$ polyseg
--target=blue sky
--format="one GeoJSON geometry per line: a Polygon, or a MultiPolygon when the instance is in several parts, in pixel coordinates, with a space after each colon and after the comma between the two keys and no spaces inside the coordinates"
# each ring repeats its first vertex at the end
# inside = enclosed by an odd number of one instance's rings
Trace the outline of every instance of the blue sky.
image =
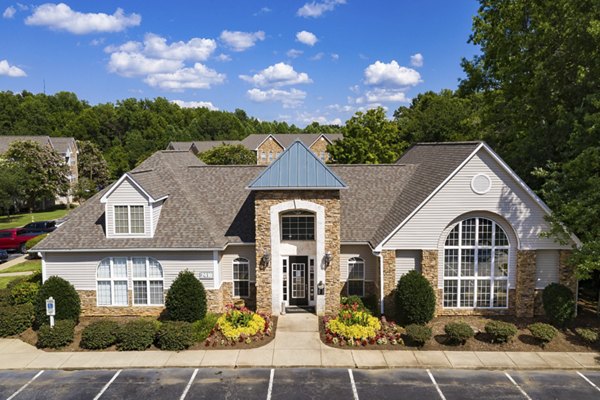
{"type": "Polygon", "coordinates": [[[46,92],[71,91],[92,104],[119,100],[130,97],[143,98],[165,97],[183,106],[204,105],[223,110],[245,109],[248,114],[264,120],[283,120],[303,126],[311,122],[341,123],[357,111],[380,105],[386,107],[389,114],[420,92],[456,87],[461,76],[460,59],[477,54],[477,48],[467,43],[477,5],[476,1],[393,1],[371,0],[259,1],[235,0],[173,2],[143,1],[70,1],[66,3],[22,3],[0,0],[0,90],[42,92],[45,83],[46,92]]]}

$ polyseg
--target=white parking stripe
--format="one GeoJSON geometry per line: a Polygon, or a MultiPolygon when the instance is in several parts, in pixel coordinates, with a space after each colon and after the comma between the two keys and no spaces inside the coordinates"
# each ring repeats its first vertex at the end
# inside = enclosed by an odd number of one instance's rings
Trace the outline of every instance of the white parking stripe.
{"type": "Polygon", "coordinates": [[[93,400],[98,400],[113,382],[119,375],[122,371],[123,370],[118,370],[113,376],[110,380],[101,390],[94,398],[93,400]]]}
{"type": "Polygon", "coordinates": [[[41,370],[32,378],[25,384],[19,389],[9,397],[8,396],[7,400],[11,400],[26,388],[37,378],[45,371],[43,370],[41,370]]]}
{"type": "Polygon", "coordinates": [[[444,395],[436,381],[429,369],[426,370],[430,378],[430,379],[434,385],[439,395],[442,400],[446,400],[445,396],[444,395]]]}
{"type": "Polygon", "coordinates": [[[589,379],[581,373],[578,370],[577,373],[580,376],[587,382],[597,390],[600,391],[600,388],[589,379]]]}
{"type": "Polygon", "coordinates": [[[348,371],[351,383],[353,394],[353,396],[354,400],[359,400],[358,394],[353,375],[352,369],[348,369],[348,371]]]}
{"type": "Polygon", "coordinates": [[[272,392],[274,377],[274,369],[271,369],[270,374],[269,386],[268,387],[267,400],[271,400],[272,392]]]}
{"type": "Polygon", "coordinates": [[[181,396],[180,399],[180,400],[184,400],[198,372],[198,368],[196,368],[193,372],[193,373],[181,396]]]}
{"type": "Polygon", "coordinates": [[[532,400],[531,398],[511,376],[506,372],[505,373],[505,374],[507,377],[513,384],[523,395],[526,399],[531,400],[532,400]]]}

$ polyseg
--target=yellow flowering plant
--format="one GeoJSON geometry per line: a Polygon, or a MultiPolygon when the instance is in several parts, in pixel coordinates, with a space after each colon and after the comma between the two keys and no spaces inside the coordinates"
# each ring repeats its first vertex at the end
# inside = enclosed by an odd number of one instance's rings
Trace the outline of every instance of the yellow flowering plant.
{"type": "Polygon", "coordinates": [[[245,341],[251,337],[261,333],[267,333],[267,322],[264,317],[244,307],[239,308],[233,307],[228,307],[227,312],[221,315],[217,321],[217,328],[228,341],[235,342],[240,341],[240,338],[245,341]]]}

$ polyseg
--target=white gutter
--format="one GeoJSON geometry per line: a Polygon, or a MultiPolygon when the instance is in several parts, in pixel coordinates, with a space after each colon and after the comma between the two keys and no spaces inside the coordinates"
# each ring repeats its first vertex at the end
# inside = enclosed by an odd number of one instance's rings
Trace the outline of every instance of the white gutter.
{"type": "Polygon", "coordinates": [[[380,314],[384,316],[384,276],[384,263],[382,253],[377,251],[373,251],[373,255],[379,258],[380,276],[380,314]]]}

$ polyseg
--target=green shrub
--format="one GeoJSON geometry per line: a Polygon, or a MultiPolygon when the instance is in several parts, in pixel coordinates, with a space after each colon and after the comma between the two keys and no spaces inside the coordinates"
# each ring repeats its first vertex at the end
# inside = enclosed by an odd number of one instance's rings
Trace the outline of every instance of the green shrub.
{"type": "Polygon", "coordinates": [[[26,250],[28,251],[30,250],[36,245],[48,236],[48,234],[43,234],[33,238],[26,242],[26,250]]]}
{"type": "Polygon", "coordinates": [[[27,303],[25,304],[10,306],[6,306],[0,307],[0,337],[15,335],[21,333],[32,326],[34,314],[33,306],[27,303]]]}
{"type": "Polygon", "coordinates": [[[65,280],[56,276],[52,276],[46,280],[39,290],[37,296],[35,304],[35,325],[38,327],[49,321],[48,316],[46,316],[46,308],[45,301],[50,297],[54,297],[56,311],[55,320],[71,320],[78,324],[81,309],[79,296],[72,284],[65,280]]]}
{"type": "Polygon", "coordinates": [[[445,325],[444,330],[450,342],[463,344],[467,342],[466,341],[474,336],[474,331],[470,325],[461,321],[456,322],[452,322],[445,325]]]}
{"type": "Polygon", "coordinates": [[[179,273],[179,274],[171,286],[167,293],[165,305],[169,317],[171,320],[193,322],[205,318],[207,307],[205,290],[203,284],[196,278],[192,272],[186,270],[179,273]]]}
{"type": "Polygon", "coordinates": [[[432,331],[429,327],[422,325],[415,324],[411,324],[405,327],[405,334],[408,340],[415,345],[419,346],[419,347],[423,346],[426,342],[430,340],[432,336],[432,331]]]}
{"type": "Polygon", "coordinates": [[[45,324],[40,327],[38,331],[38,337],[36,346],[40,348],[60,348],[65,346],[72,342],[74,337],[74,330],[76,323],[71,320],[57,320],[53,328],[45,324]]]}
{"type": "Polygon", "coordinates": [[[192,327],[194,339],[195,342],[202,342],[208,337],[215,326],[219,316],[218,314],[208,313],[204,319],[196,321],[192,323],[192,327]]]}
{"type": "Polygon", "coordinates": [[[528,326],[528,328],[531,333],[533,337],[540,341],[543,347],[554,339],[558,333],[557,329],[551,325],[543,323],[533,323],[528,326]]]}
{"type": "Polygon", "coordinates": [[[563,327],[573,319],[575,315],[575,302],[573,293],[567,286],[556,283],[552,283],[543,290],[542,297],[544,311],[549,320],[556,326],[563,327]]]}
{"type": "Polygon", "coordinates": [[[351,306],[355,304],[357,304],[360,310],[363,311],[365,310],[365,306],[362,298],[356,295],[351,295],[353,296],[341,297],[340,305],[347,305],[351,306]]]}
{"type": "Polygon", "coordinates": [[[15,305],[28,303],[30,304],[34,304],[40,287],[38,283],[23,281],[13,287],[10,292],[10,299],[11,303],[15,305]]]}
{"type": "Polygon", "coordinates": [[[592,344],[598,341],[599,336],[597,331],[593,329],[587,328],[576,328],[575,330],[576,332],[583,340],[589,344],[592,344]]]}
{"type": "Polygon", "coordinates": [[[365,307],[365,309],[374,315],[378,315],[380,314],[380,310],[378,308],[378,299],[376,295],[374,294],[370,294],[363,299],[363,303],[365,307]]]}
{"type": "Polygon", "coordinates": [[[119,325],[116,321],[110,320],[98,320],[85,327],[82,333],[80,347],[87,349],[104,349],[114,345],[117,341],[117,336],[119,329],[119,325]]]}
{"type": "Polygon", "coordinates": [[[509,342],[517,334],[518,330],[514,324],[506,322],[500,321],[490,321],[485,325],[485,329],[486,333],[492,336],[492,342],[509,342]]]}
{"type": "Polygon", "coordinates": [[[183,321],[169,321],[162,323],[156,338],[156,346],[164,350],[178,351],[186,349],[194,344],[194,331],[191,323],[183,321]]]}
{"type": "Polygon", "coordinates": [[[156,334],[160,326],[159,322],[155,320],[141,318],[139,319],[130,321],[120,326],[117,337],[117,349],[123,351],[139,351],[144,350],[151,346],[155,340],[156,334]]]}
{"type": "Polygon", "coordinates": [[[433,318],[436,304],[436,299],[434,291],[429,281],[417,271],[413,270],[401,277],[398,282],[395,297],[395,303],[399,318],[402,323],[409,324],[424,324],[429,322],[433,318]]]}
{"type": "Polygon", "coordinates": [[[41,286],[42,284],[42,275],[41,271],[35,271],[26,278],[26,281],[29,282],[36,283],[41,286]]]}
{"type": "Polygon", "coordinates": [[[11,305],[12,305],[11,300],[11,290],[7,288],[2,288],[4,289],[0,289],[0,307],[11,305]]]}

